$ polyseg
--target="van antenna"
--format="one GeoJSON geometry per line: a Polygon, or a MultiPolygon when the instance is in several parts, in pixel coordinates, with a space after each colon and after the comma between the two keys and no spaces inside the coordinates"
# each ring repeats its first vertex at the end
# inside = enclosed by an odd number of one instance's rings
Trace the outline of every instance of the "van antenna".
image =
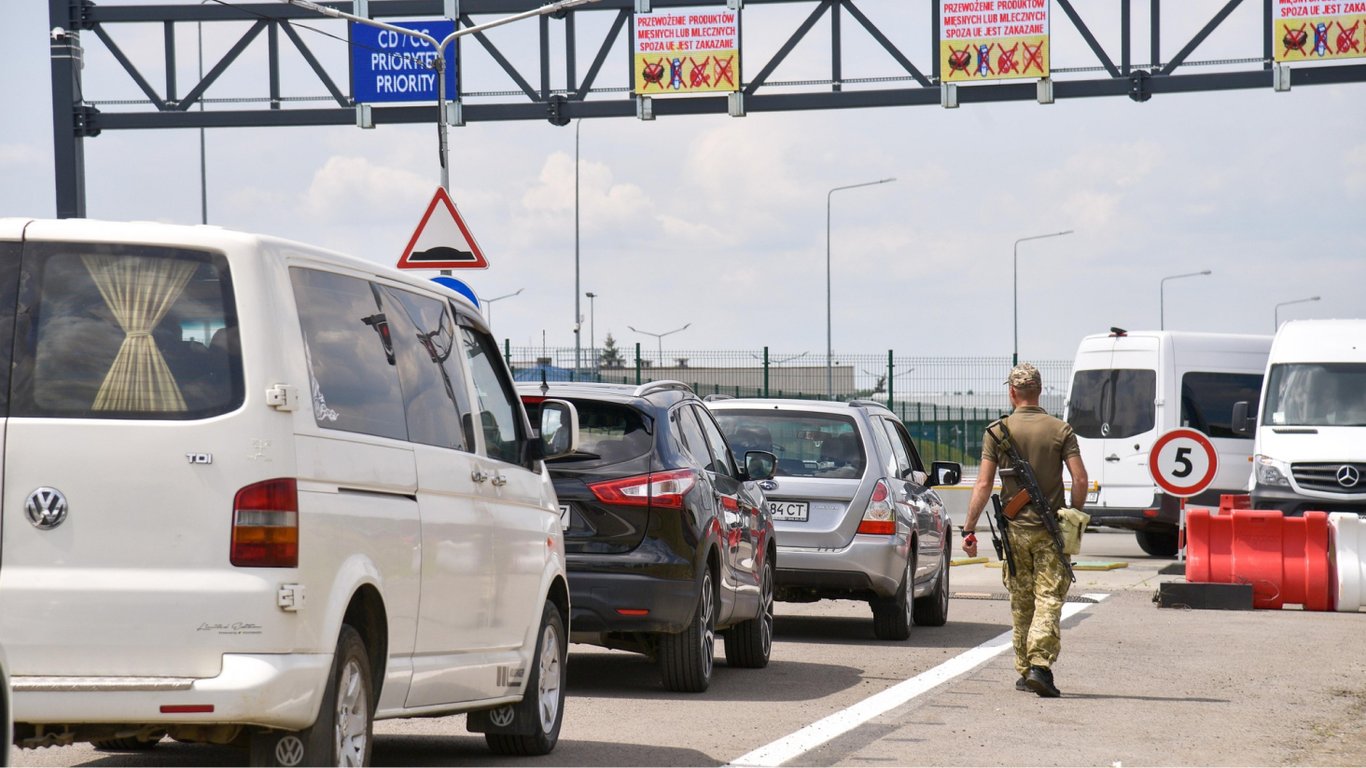
{"type": "Polygon", "coordinates": [[[543,366],[540,372],[541,376],[541,383],[540,390],[543,397],[547,395],[549,387],[546,378],[546,372],[543,366]]]}

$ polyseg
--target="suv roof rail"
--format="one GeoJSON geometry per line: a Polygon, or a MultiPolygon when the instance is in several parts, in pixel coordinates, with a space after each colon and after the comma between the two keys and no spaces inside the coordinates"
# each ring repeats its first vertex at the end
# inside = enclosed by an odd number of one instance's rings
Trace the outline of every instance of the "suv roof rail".
{"type": "Polygon", "coordinates": [[[723,393],[714,393],[704,396],[702,399],[707,402],[735,399],[735,396],[723,393]]]}
{"type": "Polygon", "coordinates": [[[887,409],[886,404],[878,401],[863,399],[855,399],[847,401],[850,407],[877,407],[887,409]]]}
{"type": "Polygon", "coordinates": [[[634,396],[641,397],[658,392],[674,390],[683,391],[693,393],[692,388],[684,382],[673,380],[659,380],[645,383],[637,387],[633,393],[634,396]]]}

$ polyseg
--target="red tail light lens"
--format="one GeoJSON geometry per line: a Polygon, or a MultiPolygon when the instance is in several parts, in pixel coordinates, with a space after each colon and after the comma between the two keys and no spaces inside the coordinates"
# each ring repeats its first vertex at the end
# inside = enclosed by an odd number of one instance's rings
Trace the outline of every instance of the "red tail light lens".
{"type": "Polygon", "coordinates": [[[894,535],[896,531],[895,509],[890,497],[890,490],[884,480],[879,480],[875,486],[857,532],[861,534],[894,535]]]}
{"type": "Polygon", "coordinates": [[[651,506],[665,508],[680,509],[684,508],[684,496],[696,483],[696,476],[693,470],[685,469],[636,476],[592,484],[587,487],[599,501],[609,504],[633,506],[651,506]]]}
{"type": "Polygon", "coordinates": [[[298,567],[298,506],[297,483],[294,478],[278,478],[246,486],[237,492],[234,502],[232,541],[230,559],[232,565],[242,567],[298,567]]]}

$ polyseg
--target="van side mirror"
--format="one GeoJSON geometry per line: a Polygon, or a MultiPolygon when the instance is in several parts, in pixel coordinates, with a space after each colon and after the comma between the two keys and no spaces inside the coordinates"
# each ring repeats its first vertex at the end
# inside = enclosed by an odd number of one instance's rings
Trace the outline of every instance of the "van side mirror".
{"type": "Polygon", "coordinates": [[[931,467],[928,487],[957,485],[961,480],[962,468],[960,463],[947,461],[933,461],[931,467]]]}
{"type": "Polygon", "coordinates": [[[1239,401],[1233,404],[1231,423],[1231,430],[1235,435],[1244,436],[1251,436],[1253,425],[1256,416],[1255,412],[1250,413],[1249,403],[1245,401],[1239,401]]]}
{"type": "Polygon", "coordinates": [[[542,459],[551,459],[571,454],[578,450],[580,433],[577,410],[572,404],[563,400],[547,399],[540,402],[540,420],[538,441],[542,459]]]}
{"type": "Polygon", "coordinates": [[[775,454],[767,451],[755,450],[748,450],[744,456],[746,478],[743,479],[750,481],[758,481],[770,479],[775,475],[778,460],[775,454]]]}

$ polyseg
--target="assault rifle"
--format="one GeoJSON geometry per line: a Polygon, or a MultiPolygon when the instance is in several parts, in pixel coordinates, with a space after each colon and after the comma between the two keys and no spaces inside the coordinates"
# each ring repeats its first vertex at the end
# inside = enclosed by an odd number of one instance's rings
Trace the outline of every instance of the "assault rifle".
{"type": "Polygon", "coordinates": [[[1058,555],[1071,581],[1077,581],[1069,559],[1065,552],[1061,532],[1056,514],[1044,496],[1033,468],[1017,450],[1006,424],[1001,420],[987,427],[986,433],[1003,449],[1012,466],[1000,470],[1001,477],[1014,479],[1022,490],[1008,502],[1003,513],[1004,518],[1013,519],[1026,502],[1034,507],[1054,544],[1058,555]],[[993,426],[999,426],[1002,434],[998,436],[991,431],[993,426]]]}
{"type": "Polygon", "coordinates": [[[1007,532],[1008,520],[1003,510],[999,494],[992,494],[991,499],[994,509],[993,514],[987,516],[988,522],[992,537],[992,543],[997,555],[998,559],[1005,563],[1011,577],[1015,576],[1016,571],[1013,554],[1007,532]],[[1000,529],[1000,535],[998,536],[997,525],[992,522],[995,517],[1000,529]]]}

